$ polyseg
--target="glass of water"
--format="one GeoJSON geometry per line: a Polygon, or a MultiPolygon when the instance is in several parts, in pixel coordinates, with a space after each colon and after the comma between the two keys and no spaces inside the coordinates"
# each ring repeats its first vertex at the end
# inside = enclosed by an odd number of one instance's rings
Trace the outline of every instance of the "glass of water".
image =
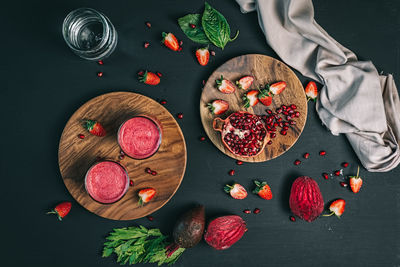
{"type": "Polygon", "coordinates": [[[69,13],[64,20],[62,30],[63,36],[68,46],[72,49],[74,53],[83,58],[89,60],[99,60],[108,57],[114,50],[117,44],[117,33],[114,27],[108,18],[100,12],[90,8],[79,8],[69,13]]]}

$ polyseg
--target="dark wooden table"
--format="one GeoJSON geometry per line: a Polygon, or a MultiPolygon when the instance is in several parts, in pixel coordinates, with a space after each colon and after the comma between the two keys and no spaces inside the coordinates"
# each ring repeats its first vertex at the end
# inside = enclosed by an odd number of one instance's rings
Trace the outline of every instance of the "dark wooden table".
{"type": "MultiPolygon", "coordinates": [[[[9,1],[2,3],[1,16],[2,25],[1,44],[3,56],[0,62],[1,140],[0,172],[2,181],[1,266],[118,266],[113,258],[101,258],[102,244],[107,233],[114,228],[140,224],[150,227],[159,227],[165,234],[170,231],[177,216],[194,203],[204,203],[208,218],[223,214],[239,214],[246,220],[249,230],[242,239],[230,249],[222,252],[214,250],[204,242],[186,252],[174,266],[400,266],[400,167],[388,173],[370,173],[361,169],[364,185],[358,195],[340,187],[338,180],[324,181],[320,173],[336,170],[344,160],[351,163],[344,174],[354,174],[359,162],[344,136],[333,137],[321,124],[312,102],[308,103],[309,113],[304,131],[297,143],[285,154],[269,162],[236,166],[234,161],[223,154],[208,141],[200,142],[198,137],[204,134],[200,120],[198,104],[203,82],[216,68],[232,57],[250,53],[258,53],[276,57],[275,53],[267,46],[255,13],[242,15],[235,1],[208,1],[226,16],[233,30],[240,29],[240,37],[223,50],[215,49],[216,53],[207,67],[201,67],[195,61],[193,51],[198,46],[185,38],[175,19],[188,13],[202,11],[203,1],[149,1],[45,1],[9,1]],[[168,99],[166,107],[172,114],[183,112],[185,117],[179,122],[185,136],[188,152],[188,165],[181,187],[169,203],[155,213],[153,222],[143,219],[122,222],[105,219],[89,212],[74,201],[61,180],[57,159],[58,143],[65,124],[74,111],[91,98],[111,91],[132,91],[157,99],[168,99]],[[92,7],[105,13],[115,25],[119,34],[119,43],[116,51],[102,66],[79,58],[72,53],[62,39],[61,30],[62,21],[69,11],[84,6],[92,7]],[[299,175],[306,175],[316,178],[326,202],[341,196],[348,201],[343,218],[322,218],[310,224],[299,220],[294,223],[289,220],[288,195],[291,181],[299,175]],[[253,178],[267,179],[274,193],[272,201],[264,201],[253,195],[242,201],[232,199],[222,191],[223,185],[233,179],[250,188],[253,178]],[[155,88],[138,83],[135,73],[142,68],[160,71],[164,74],[162,83],[155,88]],[[172,31],[185,42],[182,53],[175,53],[160,46],[161,31],[172,31]],[[72,201],[72,211],[62,223],[44,213],[60,201],[72,201]],[[307,151],[312,155],[297,168],[292,162],[307,151]],[[263,211],[258,215],[241,213],[243,209],[257,207],[263,211]],[[323,158],[316,155],[323,148],[328,154],[323,158]],[[227,175],[230,169],[237,170],[234,178],[227,175]],[[144,21],[151,21],[153,27],[147,30],[144,21]],[[143,41],[150,41],[149,49],[143,49],[143,41]],[[105,72],[101,79],[95,74],[99,71],[105,72]]],[[[378,1],[339,0],[335,1],[315,1],[316,21],[338,41],[355,52],[361,59],[373,61],[379,71],[395,74],[396,83],[400,86],[400,4],[398,0],[378,1]]],[[[307,80],[299,74],[302,83],[307,80]]]]}

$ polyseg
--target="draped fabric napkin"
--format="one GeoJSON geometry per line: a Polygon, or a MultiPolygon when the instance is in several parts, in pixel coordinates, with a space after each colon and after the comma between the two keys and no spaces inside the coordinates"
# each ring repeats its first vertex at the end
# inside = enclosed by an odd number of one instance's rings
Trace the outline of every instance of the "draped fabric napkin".
{"type": "Polygon", "coordinates": [[[334,135],[345,134],[364,167],[371,172],[384,172],[395,168],[400,162],[400,151],[399,147],[400,135],[400,103],[398,93],[392,75],[379,75],[374,65],[369,61],[359,61],[354,53],[337,42],[317,24],[314,18],[314,10],[311,0],[236,0],[240,6],[243,13],[257,10],[259,22],[268,43],[280,57],[286,63],[300,72],[305,76],[313,79],[323,84],[316,106],[319,117],[334,135]]]}

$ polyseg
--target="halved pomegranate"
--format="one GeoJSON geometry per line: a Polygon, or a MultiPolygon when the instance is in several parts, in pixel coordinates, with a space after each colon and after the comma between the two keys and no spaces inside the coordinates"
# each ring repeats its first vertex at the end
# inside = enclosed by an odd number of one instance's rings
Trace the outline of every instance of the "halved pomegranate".
{"type": "Polygon", "coordinates": [[[262,152],[266,144],[269,140],[269,135],[264,125],[257,115],[242,111],[239,111],[232,114],[224,120],[217,117],[213,122],[213,129],[221,132],[221,137],[223,144],[227,147],[229,151],[236,155],[243,157],[252,157],[256,156],[262,152]]]}

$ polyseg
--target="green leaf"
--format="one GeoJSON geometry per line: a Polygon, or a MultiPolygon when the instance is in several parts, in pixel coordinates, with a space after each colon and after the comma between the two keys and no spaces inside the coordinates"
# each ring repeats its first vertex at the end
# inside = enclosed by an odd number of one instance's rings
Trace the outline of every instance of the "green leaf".
{"type": "Polygon", "coordinates": [[[201,14],[189,14],[185,16],[178,19],[178,23],[180,26],[182,30],[188,38],[197,43],[204,44],[209,44],[211,43],[209,39],[207,37],[202,26],[201,18],[201,14]],[[196,26],[195,28],[190,27],[190,23],[196,26]]]}
{"type": "Polygon", "coordinates": [[[223,49],[228,42],[236,39],[240,31],[238,31],[236,35],[232,40],[230,37],[231,32],[230,31],[230,27],[227,21],[223,15],[215,9],[210,6],[206,1],[205,4],[205,9],[202,18],[202,25],[205,33],[209,40],[215,45],[223,49]]]}

